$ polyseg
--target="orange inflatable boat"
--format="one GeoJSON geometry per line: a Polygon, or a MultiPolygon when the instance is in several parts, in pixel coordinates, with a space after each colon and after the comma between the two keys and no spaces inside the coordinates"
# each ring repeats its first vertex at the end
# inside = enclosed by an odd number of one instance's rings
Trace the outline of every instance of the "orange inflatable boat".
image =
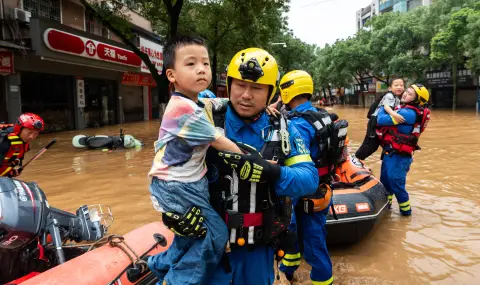
{"type": "Polygon", "coordinates": [[[336,167],[336,182],[332,184],[333,194],[333,207],[336,213],[337,219],[334,218],[331,210],[327,220],[327,243],[330,245],[343,244],[351,244],[358,241],[368,234],[381,219],[387,208],[388,203],[386,191],[385,187],[374,177],[371,171],[364,163],[353,156],[349,155],[346,160],[336,167]]]}
{"type": "Polygon", "coordinates": [[[75,215],[50,206],[43,192],[36,183],[28,182],[2,177],[0,181],[0,268],[0,284],[45,285],[59,284],[78,285],[100,285],[155,284],[157,281],[146,265],[146,256],[153,255],[165,250],[173,239],[173,234],[159,222],[144,225],[122,236],[110,235],[106,232],[114,219],[108,207],[97,205],[80,207],[75,215]]]}

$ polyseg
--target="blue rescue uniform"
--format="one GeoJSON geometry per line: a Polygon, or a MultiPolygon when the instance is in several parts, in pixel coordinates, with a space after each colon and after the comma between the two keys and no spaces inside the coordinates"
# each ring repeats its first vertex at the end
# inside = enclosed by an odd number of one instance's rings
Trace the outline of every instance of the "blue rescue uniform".
{"type": "MultiPolygon", "coordinates": [[[[209,277],[207,284],[212,285],[271,285],[274,281],[274,251],[272,247],[264,245],[256,245],[252,248],[244,247],[236,247],[227,255],[230,263],[231,272],[227,272],[224,265],[220,263],[213,275],[209,277]]],[[[281,166],[281,173],[279,178],[275,184],[275,189],[278,196],[289,196],[293,198],[302,196],[312,194],[316,191],[319,181],[316,169],[311,159],[309,150],[305,145],[300,133],[290,122],[288,125],[288,131],[290,135],[291,152],[285,161],[285,166],[281,166]]],[[[264,145],[269,139],[264,137],[270,128],[270,121],[268,115],[264,112],[256,121],[247,123],[241,120],[229,106],[226,113],[225,122],[225,131],[226,135],[229,139],[247,144],[260,151],[264,145]]]]}
{"type": "MultiPolygon", "coordinates": [[[[302,225],[303,231],[302,235],[304,248],[303,254],[307,263],[312,266],[310,277],[313,285],[328,285],[333,283],[332,264],[327,248],[326,241],[326,220],[330,206],[322,210],[311,215],[305,214],[302,215],[302,225]]],[[[320,154],[318,143],[315,139],[315,130],[308,121],[301,117],[295,117],[291,119],[292,124],[297,128],[310,152],[312,158],[318,158],[320,154]]],[[[281,264],[280,270],[286,274],[292,276],[294,272],[298,267],[300,263],[301,252],[287,252],[281,264]]],[[[300,113],[308,111],[317,111],[315,107],[309,102],[305,102],[290,112],[296,111],[300,113]]],[[[291,230],[296,228],[295,219],[292,220],[291,230]]]]}
{"type": "MultiPolygon", "coordinates": [[[[406,189],[406,177],[413,160],[411,156],[400,155],[392,150],[390,146],[383,146],[384,154],[381,169],[381,175],[380,180],[389,193],[389,199],[391,202],[393,194],[395,195],[400,208],[400,213],[407,216],[411,215],[411,209],[409,195],[406,189]]],[[[398,111],[398,114],[404,117],[405,122],[401,124],[397,124],[395,121],[382,107],[378,114],[377,123],[380,126],[392,126],[396,125],[399,133],[408,134],[412,133],[417,116],[416,112],[414,110],[407,108],[403,108],[398,111]]]]}

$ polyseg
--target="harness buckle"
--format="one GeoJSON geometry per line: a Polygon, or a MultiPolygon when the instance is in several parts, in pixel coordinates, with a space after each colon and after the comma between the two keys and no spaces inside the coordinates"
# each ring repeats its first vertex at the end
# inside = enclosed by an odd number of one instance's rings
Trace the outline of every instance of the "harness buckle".
{"type": "Polygon", "coordinates": [[[279,132],[281,141],[282,150],[285,155],[289,155],[291,150],[290,140],[289,138],[289,134],[287,130],[287,124],[286,119],[282,116],[280,119],[280,128],[279,132]]]}

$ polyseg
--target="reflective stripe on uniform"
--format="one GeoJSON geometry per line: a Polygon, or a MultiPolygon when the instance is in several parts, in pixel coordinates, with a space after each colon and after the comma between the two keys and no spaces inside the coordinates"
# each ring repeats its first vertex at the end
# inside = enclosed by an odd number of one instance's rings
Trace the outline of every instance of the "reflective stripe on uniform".
{"type": "Polygon", "coordinates": [[[312,279],[312,284],[315,285],[328,285],[333,284],[334,279],[333,276],[331,278],[325,281],[313,281],[312,279]]]}
{"type": "Polygon", "coordinates": [[[310,154],[306,154],[302,155],[298,155],[293,157],[291,157],[285,160],[285,166],[290,166],[298,163],[307,162],[312,162],[312,160],[310,154]]]}
{"type": "Polygon", "coordinates": [[[288,254],[290,253],[285,254],[284,258],[287,259],[291,260],[295,259],[299,259],[301,256],[300,252],[293,254],[288,254]]]}
{"type": "Polygon", "coordinates": [[[282,259],[282,263],[283,265],[288,267],[295,266],[299,266],[300,264],[300,259],[293,261],[289,261],[285,259],[282,259]]]}
{"type": "Polygon", "coordinates": [[[282,260],[282,264],[285,266],[299,266],[300,264],[300,260],[301,256],[300,252],[296,253],[286,253],[282,260]]]}
{"type": "Polygon", "coordinates": [[[5,171],[4,172],[0,174],[0,178],[2,176],[4,176],[9,173],[12,168],[13,167],[7,167],[5,171]]]}
{"type": "Polygon", "coordinates": [[[14,135],[12,136],[8,136],[9,141],[10,140],[14,140],[19,139],[19,136],[14,135]]]}
{"type": "Polygon", "coordinates": [[[400,209],[403,211],[407,211],[411,209],[410,202],[411,201],[407,201],[403,203],[399,203],[400,209]]]}
{"type": "Polygon", "coordinates": [[[22,144],[24,143],[21,141],[13,141],[12,140],[11,145],[15,145],[22,144]]]}
{"type": "Polygon", "coordinates": [[[398,123],[394,118],[393,116],[390,116],[394,125],[398,125],[398,123]]]}

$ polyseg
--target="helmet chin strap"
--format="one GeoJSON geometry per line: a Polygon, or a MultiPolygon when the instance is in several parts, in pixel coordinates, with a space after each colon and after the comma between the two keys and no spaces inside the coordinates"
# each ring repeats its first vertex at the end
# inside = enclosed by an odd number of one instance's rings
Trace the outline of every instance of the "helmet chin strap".
{"type": "Polygon", "coordinates": [[[235,115],[239,117],[242,120],[256,121],[259,117],[260,118],[265,111],[266,109],[266,107],[259,112],[258,114],[251,116],[243,116],[238,113],[235,109],[230,100],[229,103],[228,103],[235,115]]]}

